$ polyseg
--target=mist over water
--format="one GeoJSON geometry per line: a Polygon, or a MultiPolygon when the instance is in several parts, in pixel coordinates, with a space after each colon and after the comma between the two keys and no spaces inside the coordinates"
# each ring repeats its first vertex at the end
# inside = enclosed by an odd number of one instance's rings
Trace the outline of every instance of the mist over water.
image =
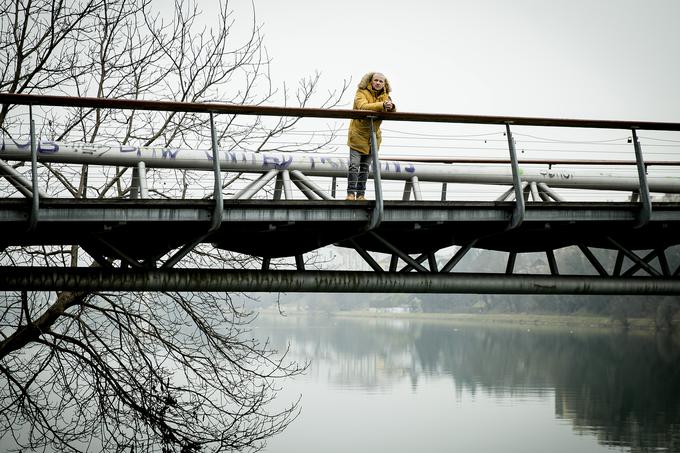
{"type": "Polygon", "coordinates": [[[279,351],[290,345],[289,358],[312,361],[308,374],[286,382],[279,398],[282,404],[302,394],[302,414],[283,434],[271,440],[265,452],[350,451],[361,452],[476,451],[531,452],[680,451],[680,345],[670,337],[612,332],[576,331],[446,323],[393,319],[349,319],[321,317],[263,315],[255,322],[255,336],[268,338],[279,351]]]}

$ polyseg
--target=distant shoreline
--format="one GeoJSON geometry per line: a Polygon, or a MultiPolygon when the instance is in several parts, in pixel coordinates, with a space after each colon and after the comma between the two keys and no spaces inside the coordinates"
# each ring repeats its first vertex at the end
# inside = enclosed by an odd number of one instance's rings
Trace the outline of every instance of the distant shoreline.
{"type": "MultiPolygon", "coordinates": [[[[565,316],[520,313],[516,314],[486,313],[482,314],[454,313],[399,313],[377,312],[362,310],[326,312],[320,312],[287,310],[282,306],[284,314],[291,315],[324,315],[341,318],[405,319],[480,324],[507,325],[541,327],[551,327],[575,329],[593,329],[624,330],[623,322],[605,316],[583,315],[563,315],[565,316]]],[[[629,318],[627,329],[630,331],[654,333],[657,329],[653,319],[645,318],[629,318]]],[[[675,323],[676,331],[679,324],[675,323]]]]}

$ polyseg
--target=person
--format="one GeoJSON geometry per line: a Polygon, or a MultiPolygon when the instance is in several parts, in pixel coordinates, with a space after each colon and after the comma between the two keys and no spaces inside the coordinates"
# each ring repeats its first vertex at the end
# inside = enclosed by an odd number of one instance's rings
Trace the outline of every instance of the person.
{"type": "MultiPolygon", "coordinates": [[[[350,149],[348,172],[347,200],[365,200],[365,191],[369,168],[371,162],[370,125],[370,119],[353,119],[350,124],[347,143],[350,149]]],[[[392,112],[397,110],[390,96],[391,88],[389,82],[383,74],[378,72],[370,72],[363,77],[358,85],[354,100],[353,109],[362,110],[369,110],[379,112],[392,112]]],[[[378,148],[381,142],[380,120],[373,120],[378,148]]]]}

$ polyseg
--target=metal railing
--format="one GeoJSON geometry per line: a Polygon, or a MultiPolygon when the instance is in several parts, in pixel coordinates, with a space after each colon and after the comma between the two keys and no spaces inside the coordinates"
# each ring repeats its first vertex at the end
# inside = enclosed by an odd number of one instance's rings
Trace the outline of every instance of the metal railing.
{"type": "Polygon", "coordinates": [[[95,98],[87,97],[53,96],[6,93],[0,93],[0,103],[20,105],[43,105],[67,107],[100,108],[203,113],[247,115],[348,119],[367,119],[371,117],[381,120],[441,123],[465,123],[528,126],[546,126],[584,128],[639,130],[680,131],[680,123],[662,122],[542,118],[532,117],[494,116],[426,113],[392,112],[381,112],[341,109],[327,109],[241,105],[218,103],[199,103],[95,98]]]}
{"type": "MultiPolygon", "coordinates": [[[[509,158],[506,162],[498,159],[468,159],[469,162],[509,163],[512,173],[510,195],[514,194],[516,206],[511,227],[515,227],[521,223],[524,210],[524,193],[531,191],[547,193],[555,200],[554,193],[546,192],[545,181],[525,186],[521,181],[519,163],[546,163],[550,165],[580,162],[576,160],[519,160],[515,148],[511,126],[551,126],[573,128],[598,128],[628,130],[632,132],[635,151],[635,161],[589,161],[596,165],[635,164],[637,168],[638,188],[642,209],[639,222],[643,224],[648,220],[651,210],[650,186],[645,173],[649,165],[679,165],[677,161],[650,161],[645,163],[637,134],[637,130],[680,131],[680,123],[637,121],[619,121],[468,115],[396,112],[389,113],[353,110],[234,105],[214,103],[189,103],[166,101],[155,101],[35,95],[0,93],[0,104],[28,105],[31,125],[31,154],[32,192],[38,194],[36,172],[37,151],[32,106],[45,106],[178,112],[205,113],[210,115],[213,155],[219,160],[213,116],[217,114],[349,119],[367,119],[373,129],[373,120],[406,121],[410,122],[491,124],[504,125],[507,137],[509,158]]],[[[373,171],[376,195],[376,210],[371,223],[373,229],[379,222],[383,197],[380,179],[380,162],[377,146],[373,146],[373,171]]],[[[309,193],[320,193],[311,181],[301,177],[294,181],[302,181],[301,188],[309,193]]],[[[144,163],[138,164],[134,171],[135,181],[143,184],[144,163]]],[[[31,224],[35,223],[38,214],[39,196],[34,196],[31,217],[31,224]]],[[[250,187],[251,191],[266,184],[275,176],[270,174],[260,178],[257,185],[250,187]]],[[[404,188],[413,189],[416,200],[419,196],[417,177],[404,188]]],[[[276,184],[281,188],[287,188],[290,177],[286,174],[276,184]]],[[[215,184],[213,194],[215,200],[223,195],[217,193],[223,182],[219,179],[215,184]]],[[[463,160],[431,159],[425,157],[417,161],[458,162],[463,160]]],[[[220,178],[217,167],[211,165],[216,173],[216,178],[220,178]]],[[[446,193],[445,182],[442,188],[443,199],[446,193]]]]}

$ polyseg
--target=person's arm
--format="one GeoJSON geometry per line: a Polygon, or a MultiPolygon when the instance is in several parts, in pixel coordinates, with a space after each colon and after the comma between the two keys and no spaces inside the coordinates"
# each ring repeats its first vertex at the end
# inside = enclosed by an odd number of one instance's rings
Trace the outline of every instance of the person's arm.
{"type": "Polygon", "coordinates": [[[361,110],[381,111],[385,111],[383,102],[369,102],[369,99],[365,90],[358,90],[355,96],[354,105],[354,109],[361,110]]]}

